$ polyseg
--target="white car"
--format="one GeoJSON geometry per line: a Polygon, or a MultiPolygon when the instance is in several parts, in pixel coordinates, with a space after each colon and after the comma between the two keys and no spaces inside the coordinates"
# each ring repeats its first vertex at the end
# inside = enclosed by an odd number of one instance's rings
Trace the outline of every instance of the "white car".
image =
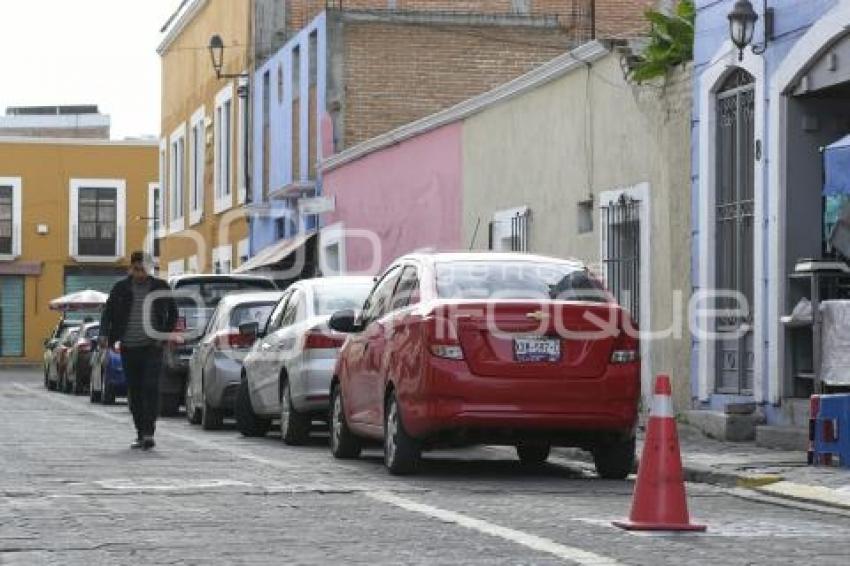
{"type": "Polygon", "coordinates": [[[221,299],[206,325],[205,329],[190,358],[186,395],[186,413],[190,424],[201,424],[205,430],[219,429],[225,416],[232,414],[242,372],[242,361],[254,343],[255,335],[240,333],[240,327],[247,323],[265,324],[270,314],[282,296],[282,292],[235,292],[221,299]]]}
{"type": "Polygon", "coordinates": [[[329,391],[339,349],[346,339],[345,335],[331,331],[327,323],[332,313],[344,309],[360,310],[374,282],[372,277],[332,277],[299,281],[288,288],[272,313],[265,327],[258,329],[258,338],[252,350],[244,359],[242,380],[235,407],[237,427],[246,436],[264,436],[270,427],[272,419],[281,419],[281,436],[284,442],[293,445],[303,444],[307,440],[313,419],[328,420],[329,391]]]}

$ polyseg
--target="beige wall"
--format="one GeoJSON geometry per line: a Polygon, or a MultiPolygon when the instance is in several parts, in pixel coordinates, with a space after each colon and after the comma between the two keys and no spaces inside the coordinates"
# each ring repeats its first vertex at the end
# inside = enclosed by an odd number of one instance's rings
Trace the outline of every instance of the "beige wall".
{"type": "MultiPolygon", "coordinates": [[[[634,87],[624,81],[618,55],[608,55],[588,69],[582,67],[549,84],[469,118],[465,123],[463,144],[464,180],[464,241],[469,243],[480,219],[476,248],[487,247],[487,225],[496,211],[527,205],[531,208],[530,251],[564,257],[575,257],[596,265],[600,259],[600,224],[599,197],[602,192],[644,183],[649,183],[651,214],[651,313],[653,329],[668,328],[673,320],[673,291],[681,291],[686,302],[690,294],[690,72],[676,72],[664,90],[656,86],[634,87]],[[594,194],[594,225],[592,233],[578,234],[578,203],[594,194]]],[[[689,348],[686,313],[677,329],[683,338],[653,341],[649,375],[665,372],[674,376],[675,400],[680,410],[690,406],[689,348]]]]}
{"type": "MultiPolygon", "coordinates": [[[[185,26],[161,54],[162,70],[162,115],[161,138],[165,140],[166,153],[171,134],[183,124],[186,128],[186,148],[183,168],[185,181],[184,192],[185,230],[170,234],[162,242],[160,264],[161,272],[166,274],[170,260],[184,259],[197,254],[201,271],[211,271],[212,250],[221,243],[232,244],[233,266],[237,265],[237,243],[248,236],[244,208],[238,206],[237,195],[243,172],[237,160],[239,112],[236,79],[216,79],[207,45],[212,35],[219,34],[225,43],[223,74],[236,74],[251,70],[251,0],[207,0],[204,6],[185,26]],[[214,116],[216,95],[229,84],[233,86],[233,111],[231,125],[233,139],[231,167],[233,194],[233,209],[219,214],[214,213],[214,116]],[[190,227],[189,171],[190,120],[197,110],[203,106],[208,119],[206,133],[203,217],[199,224],[190,227]],[[199,249],[196,238],[205,243],[199,249]]],[[[169,196],[164,194],[166,226],[170,217],[168,209],[169,196]]],[[[165,172],[170,171],[170,164],[166,158],[165,172]]]]}
{"type": "Polygon", "coordinates": [[[157,149],[154,143],[127,144],[120,142],[94,142],[90,144],[67,142],[46,143],[36,140],[25,142],[0,139],[0,177],[17,177],[21,179],[21,256],[14,262],[2,262],[10,265],[33,262],[41,264],[41,275],[26,277],[24,291],[25,361],[41,360],[42,343],[59,319],[59,314],[48,309],[48,301],[64,294],[64,273],[66,267],[109,268],[126,268],[129,254],[142,248],[148,227],[147,220],[149,185],[157,180],[157,149]],[[126,223],[125,256],[115,263],[81,263],[70,257],[69,240],[70,179],[112,179],[126,181],[126,223]],[[48,234],[37,234],[37,226],[47,224],[48,234]]]}

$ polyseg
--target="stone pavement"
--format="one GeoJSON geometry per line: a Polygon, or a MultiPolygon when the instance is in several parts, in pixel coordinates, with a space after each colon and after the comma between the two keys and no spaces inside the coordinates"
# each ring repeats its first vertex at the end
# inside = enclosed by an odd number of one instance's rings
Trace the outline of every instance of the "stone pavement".
{"type": "MultiPolygon", "coordinates": [[[[850,509],[850,469],[827,467],[812,467],[807,464],[807,455],[802,452],[775,450],[758,446],[752,442],[736,443],[720,441],[707,437],[694,427],[679,423],[678,428],[684,470],[687,481],[732,487],[746,488],[771,496],[846,509],[850,509]]],[[[588,455],[576,450],[558,450],[565,457],[590,461],[588,455]]],[[[642,431],[639,435],[639,455],[642,448],[643,436],[642,431]]]]}
{"type": "Polygon", "coordinates": [[[557,457],[549,465],[530,469],[519,465],[512,450],[496,447],[428,454],[417,477],[398,478],[387,475],[377,450],[368,450],[361,459],[343,462],[330,458],[325,439],[317,437],[308,447],[284,447],[275,431],[261,439],[244,439],[231,428],[210,433],[188,425],[185,418],[164,419],[158,426],[158,448],[149,454],[130,451],[131,427],[126,405],[107,407],[89,404],[86,398],[45,392],[36,372],[0,372],[0,565],[196,564],[452,564],[574,564],[592,566],[647,565],[793,565],[814,560],[820,565],[844,565],[850,553],[850,512],[782,507],[717,486],[689,484],[691,513],[709,526],[708,534],[630,534],[611,526],[611,520],[623,518],[630,510],[633,481],[602,481],[584,463],[557,457]]]}

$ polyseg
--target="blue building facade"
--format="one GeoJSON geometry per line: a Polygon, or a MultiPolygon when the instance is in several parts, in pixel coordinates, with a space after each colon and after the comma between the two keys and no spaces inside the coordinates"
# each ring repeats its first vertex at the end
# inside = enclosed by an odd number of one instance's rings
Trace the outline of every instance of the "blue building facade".
{"type": "Polygon", "coordinates": [[[283,47],[256,70],[253,76],[253,129],[252,152],[253,162],[250,213],[251,222],[250,235],[251,256],[255,256],[270,246],[317,229],[316,216],[301,216],[298,211],[298,200],[320,195],[322,182],[317,172],[324,145],[322,137],[326,115],[327,71],[327,13],[322,13],[285,43],[283,47]]]}
{"type": "Polygon", "coordinates": [[[730,39],[728,16],[735,0],[697,0],[692,133],[693,163],[692,203],[693,233],[692,275],[697,309],[714,304],[723,310],[711,316],[693,316],[692,394],[697,408],[720,410],[729,403],[755,402],[763,407],[769,424],[786,424],[782,407],[794,398],[805,398],[812,392],[811,376],[800,368],[799,356],[790,351],[795,342],[789,329],[780,321],[802,296],[790,277],[799,259],[824,257],[822,148],[850,132],[850,46],[850,0],[767,0],[766,7],[773,12],[773,32],[766,29],[765,7],[761,0],[752,1],[759,16],[753,41],[757,49],[747,47],[741,55],[730,39]],[[711,291],[729,289],[746,300],[746,309],[733,297],[708,298],[711,291]]]}

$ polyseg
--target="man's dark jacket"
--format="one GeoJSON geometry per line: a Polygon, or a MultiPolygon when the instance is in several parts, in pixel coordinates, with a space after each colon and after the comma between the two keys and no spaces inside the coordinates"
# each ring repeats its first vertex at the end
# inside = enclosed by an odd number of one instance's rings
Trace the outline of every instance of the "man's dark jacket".
{"type": "MultiPolygon", "coordinates": [[[[123,338],[126,331],[133,302],[132,277],[128,276],[116,283],[111,291],[102,314],[100,325],[100,332],[102,336],[107,336],[110,347],[123,338]]],[[[150,292],[159,294],[156,298],[146,304],[150,305],[151,311],[146,318],[157,333],[169,333],[173,331],[178,317],[178,312],[176,304],[171,294],[171,289],[165,281],[154,277],[150,277],[150,292]]]]}

